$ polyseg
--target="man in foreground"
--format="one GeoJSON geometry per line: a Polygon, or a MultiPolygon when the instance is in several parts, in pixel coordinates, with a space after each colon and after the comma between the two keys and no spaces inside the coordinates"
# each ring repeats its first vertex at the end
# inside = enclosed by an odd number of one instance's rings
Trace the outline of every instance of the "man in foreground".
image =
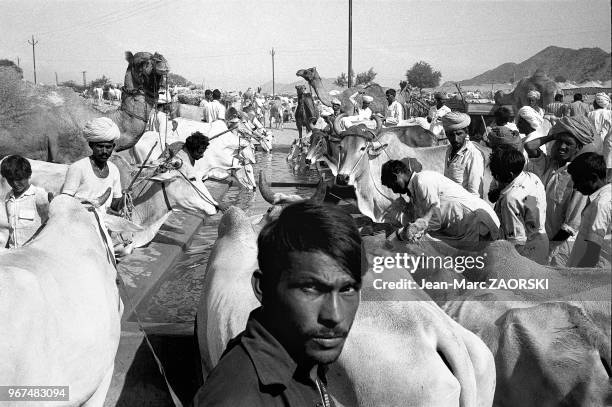
{"type": "Polygon", "coordinates": [[[194,406],[335,406],[334,402],[326,387],[325,371],[327,365],[337,360],[341,352],[357,311],[363,271],[361,259],[361,239],[355,223],[350,216],[334,208],[310,202],[302,202],[286,207],[278,218],[265,226],[258,237],[258,257],[259,269],[253,273],[252,282],[254,293],[262,305],[250,314],[245,331],[230,342],[219,363],[210,374],[194,400],[194,406]]]}

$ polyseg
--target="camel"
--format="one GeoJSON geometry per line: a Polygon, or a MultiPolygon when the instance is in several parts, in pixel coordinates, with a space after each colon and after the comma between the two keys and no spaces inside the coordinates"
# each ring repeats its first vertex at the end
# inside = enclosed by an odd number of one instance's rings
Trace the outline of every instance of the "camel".
{"type": "Polygon", "coordinates": [[[28,158],[59,163],[71,163],[90,154],[90,149],[81,133],[86,122],[97,117],[103,116],[111,118],[118,126],[121,132],[121,137],[116,143],[116,151],[122,151],[133,147],[144,132],[150,114],[157,104],[158,92],[163,84],[163,77],[170,71],[167,62],[163,55],[141,52],[134,54],[128,51],[126,55],[128,66],[125,77],[123,94],[120,109],[111,112],[102,113],[86,102],[70,89],[35,86],[19,80],[17,76],[6,69],[0,70],[0,158],[14,153],[28,158]]]}
{"type": "MultiPolygon", "coordinates": [[[[380,113],[384,117],[387,106],[388,105],[385,96],[385,92],[382,87],[376,84],[372,84],[364,88],[353,87],[345,90],[336,96],[342,103],[341,111],[345,113],[352,115],[354,111],[354,107],[348,98],[356,92],[365,92],[365,95],[373,96],[374,100],[369,106],[373,113],[380,113]]],[[[326,106],[331,107],[331,98],[328,91],[324,87],[320,77],[315,67],[307,69],[302,69],[297,71],[295,75],[304,78],[315,91],[321,102],[326,106]]]]}
{"type": "Polygon", "coordinates": [[[557,84],[545,74],[542,70],[538,69],[531,77],[525,77],[520,80],[513,91],[509,93],[505,93],[500,90],[495,93],[494,100],[497,105],[513,105],[517,110],[529,104],[527,100],[527,93],[531,90],[536,90],[540,92],[541,96],[538,105],[543,108],[554,101],[554,97],[560,90],[557,84]]]}
{"type": "Polygon", "coordinates": [[[305,85],[298,85],[296,88],[298,99],[297,107],[295,113],[295,117],[298,134],[300,141],[302,138],[302,127],[305,127],[308,132],[312,132],[313,125],[318,119],[318,112],[315,107],[313,98],[311,94],[305,92],[305,85]]]}

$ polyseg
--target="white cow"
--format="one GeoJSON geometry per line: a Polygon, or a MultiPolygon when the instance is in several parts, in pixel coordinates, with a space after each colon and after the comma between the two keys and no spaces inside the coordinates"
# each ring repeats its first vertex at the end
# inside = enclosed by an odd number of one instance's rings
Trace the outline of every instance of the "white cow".
{"type": "Polygon", "coordinates": [[[103,89],[101,88],[93,88],[93,94],[94,102],[95,104],[99,104],[102,100],[103,93],[103,89]]]}
{"type": "Polygon", "coordinates": [[[109,98],[109,100],[113,101],[114,100],[121,102],[121,90],[117,88],[110,88],[108,92],[109,98]]]}
{"type": "MultiPolygon", "coordinates": [[[[46,385],[69,386],[69,401],[59,404],[67,406],[102,406],[112,378],[115,358],[120,338],[120,322],[123,309],[116,283],[117,272],[108,255],[108,249],[98,232],[100,226],[92,212],[88,211],[74,198],[64,195],[54,199],[50,206],[48,222],[36,238],[24,247],[0,252],[0,345],[0,383],[21,386],[35,386],[46,385]]],[[[18,407],[22,402],[8,403],[18,407]]]]}
{"type": "MultiPolygon", "coordinates": [[[[339,361],[333,365],[328,375],[330,391],[342,405],[359,406],[491,406],[495,386],[494,367],[491,353],[475,335],[458,325],[440,309],[421,290],[413,290],[408,300],[388,298],[384,301],[370,300],[361,302],[352,328],[339,361]]],[[[197,332],[204,376],[216,365],[228,341],[244,329],[249,312],[259,306],[251,287],[251,274],[257,267],[257,254],[256,237],[261,225],[254,225],[239,208],[231,208],[221,219],[218,238],[208,261],[203,289],[197,315],[197,332]]],[[[364,287],[372,284],[373,275],[370,271],[364,279],[364,287]]],[[[275,196],[277,202],[283,201],[281,197],[275,196]]]]}

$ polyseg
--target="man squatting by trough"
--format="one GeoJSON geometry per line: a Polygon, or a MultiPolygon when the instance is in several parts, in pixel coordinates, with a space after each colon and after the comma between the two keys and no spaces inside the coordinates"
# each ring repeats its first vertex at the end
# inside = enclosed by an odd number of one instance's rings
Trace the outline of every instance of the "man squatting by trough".
{"type": "Polygon", "coordinates": [[[254,272],[252,278],[253,292],[262,305],[250,313],[245,330],[229,343],[217,366],[211,372],[195,398],[194,406],[250,406],[335,406],[334,401],[326,389],[325,367],[338,359],[350,330],[359,304],[362,276],[365,272],[361,255],[361,237],[352,217],[333,207],[307,201],[287,206],[277,219],[265,226],[258,238],[258,257],[259,269],[254,272]]]}

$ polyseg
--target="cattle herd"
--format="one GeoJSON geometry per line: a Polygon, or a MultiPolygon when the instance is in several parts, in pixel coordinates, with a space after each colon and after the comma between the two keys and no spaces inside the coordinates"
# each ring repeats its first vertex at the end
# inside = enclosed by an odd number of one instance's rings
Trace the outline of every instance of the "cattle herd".
{"type": "MultiPolygon", "coordinates": [[[[395,223],[387,217],[397,196],[380,184],[382,164],[388,160],[414,158],[427,170],[443,173],[446,146],[422,146],[422,133],[383,131],[374,142],[362,137],[333,137],[315,128],[301,154],[307,165],[325,166],[337,180],[354,187],[356,201],[339,203],[346,210],[352,210],[362,232],[369,269],[364,278],[362,300],[343,352],[328,374],[328,388],[339,406],[479,406],[519,407],[612,405],[611,360],[611,270],[544,267],[522,256],[506,241],[494,241],[477,251],[460,250],[427,236],[416,243],[406,243],[373,231],[382,223],[395,223]],[[433,284],[412,290],[373,290],[377,274],[371,270],[376,258],[397,255],[451,257],[484,256],[483,266],[458,273],[442,265],[410,273],[400,267],[385,268],[386,281],[428,281],[433,284]],[[547,291],[520,288],[469,291],[466,286],[491,279],[498,281],[547,280],[547,291]],[[451,289],[437,290],[443,283],[451,289]]],[[[271,207],[255,220],[235,206],[222,213],[217,239],[208,260],[197,314],[196,333],[204,378],[216,365],[230,340],[243,331],[250,312],[259,306],[251,285],[251,274],[257,267],[257,235],[288,204],[304,198],[272,192],[263,173],[256,182],[254,149],[272,150],[272,137],[242,115],[237,129],[221,120],[209,123],[159,112],[154,99],[164,81],[145,80],[137,84],[141,72],[162,77],[170,70],[161,54],[129,53],[124,96],[116,95],[122,107],[110,118],[123,125],[119,147],[110,160],[120,169],[123,189],[129,187],[132,196],[129,219],[95,211],[106,197],[84,204],[60,193],[68,165],[84,153],[66,151],[62,132],[35,145],[48,147],[49,155],[31,154],[8,143],[0,143],[0,157],[18,152],[31,160],[32,182],[52,194],[48,222],[28,244],[16,249],[0,249],[0,386],[69,385],[70,399],[52,405],[103,406],[112,379],[120,337],[123,304],[117,288],[115,252],[102,231],[107,228],[112,236],[122,236],[122,255],[149,243],[173,210],[212,215],[220,209],[215,204],[229,187],[222,180],[236,180],[241,188],[260,191],[271,207]],[[166,146],[180,144],[196,130],[212,140],[202,159],[196,162],[196,181],[186,180],[166,146]],[[147,89],[153,82],[158,89],[147,89]]],[[[320,200],[331,187],[322,181],[311,199],[320,200]]],[[[0,188],[3,203],[11,187],[2,178],[0,188]]],[[[0,229],[0,244],[4,247],[8,237],[5,229],[0,229]]],[[[59,94],[69,108],[72,95],[59,94]]],[[[486,171],[484,187],[487,191],[492,176],[486,171]]],[[[0,204],[0,222],[8,217],[0,204]]],[[[41,114],[34,108],[27,114],[41,114]]]]}

